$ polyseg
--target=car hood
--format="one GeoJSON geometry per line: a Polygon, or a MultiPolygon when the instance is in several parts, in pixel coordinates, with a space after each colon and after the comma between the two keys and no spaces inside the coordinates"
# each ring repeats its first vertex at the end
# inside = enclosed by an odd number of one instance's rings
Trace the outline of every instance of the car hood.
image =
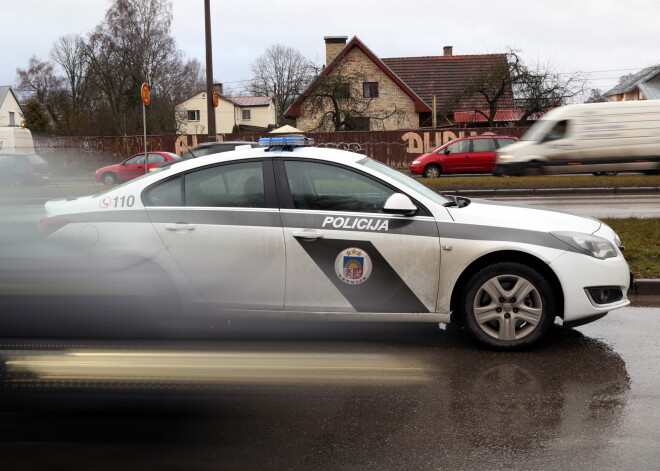
{"type": "Polygon", "coordinates": [[[487,200],[473,199],[469,205],[461,208],[453,207],[447,209],[455,222],[466,224],[474,224],[486,226],[495,226],[542,232],[559,231],[572,231],[593,234],[601,227],[601,222],[595,219],[566,212],[553,210],[548,208],[487,200]]]}

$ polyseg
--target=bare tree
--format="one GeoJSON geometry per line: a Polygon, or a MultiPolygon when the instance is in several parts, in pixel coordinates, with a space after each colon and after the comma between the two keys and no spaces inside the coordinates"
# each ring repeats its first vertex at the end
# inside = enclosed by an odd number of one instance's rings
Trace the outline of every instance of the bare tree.
{"type": "Polygon", "coordinates": [[[606,102],[607,100],[605,96],[603,95],[603,91],[600,89],[595,88],[597,89],[592,89],[591,88],[589,97],[585,100],[585,103],[595,103],[606,102]]]}
{"type": "Polygon", "coordinates": [[[382,106],[382,100],[376,101],[377,96],[364,97],[363,83],[367,82],[366,74],[356,71],[349,71],[341,64],[334,68],[330,74],[318,77],[311,92],[306,98],[302,106],[307,107],[311,116],[315,117],[317,124],[314,130],[320,131],[365,130],[384,128],[384,121],[392,119],[399,125],[407,124],[408,119],[405,111],[400,109],[394,104],[382,106]]]}
{"type": "Polygon", "coordinates": [[[489,126],[493,126],[497,112],[500,108],[504,97],[513,95],[515,106],[521,113],[517,124],[523,124],[534,115],[541,114],[549,109],[567,103],[585,92],[586,78],[580,74],[563,74],[556,72],[552,66],[540,64],[531,67],[524,64],[518,51],[510,49],[507,55],[507,60],[494,65],[490,64],[481,66],[480,70],[468,81],[463,89],[448,100],[443,112],[447,114],[451,112],[463,102],[477,97],[484,102],[486,106],[475,109],[475,113],[484,116],[489,126]]]}
{"type": "Polygon", "coordinates": [[[317,67],[294,48],[276,44],[270,46],[251,66],[253,77],[247,87],[248,94],[273,97],[276,109],[278,123],[282,123],[284,119],[283,115],[296,98],[304,92],[317,74],[317,67]]]}

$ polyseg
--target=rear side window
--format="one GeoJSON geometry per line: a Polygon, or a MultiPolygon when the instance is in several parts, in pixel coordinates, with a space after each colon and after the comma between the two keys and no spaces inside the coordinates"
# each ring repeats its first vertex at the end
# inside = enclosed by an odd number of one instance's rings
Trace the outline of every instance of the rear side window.
{"type": "Polygon", "coordinates": [[[514,139],[496,139],[498,148],[506,146],[512,144],[516,142],[514,139]]]}
{"type": "Polygon", "coordinates": [[[474,139],[472,142],[473,148],[473,152],[492,152],[496,150],[495,144],[493,139],[474,139]]]}
{"type": "Polygon", "coordinates": [[[207,168],[186,174],[185,179],[185,200],[187,206],[218,207],[256,207],[261,208],[266,207],[263,174],[263,162],[244,162],[207,168]]]}
{"type": "Polygon", "coordinates": [[[181,177],[178,177],[159,184],[148,190],[146,197],[147,205],[156,206],[182,206],[181,189],[181,177]]]}

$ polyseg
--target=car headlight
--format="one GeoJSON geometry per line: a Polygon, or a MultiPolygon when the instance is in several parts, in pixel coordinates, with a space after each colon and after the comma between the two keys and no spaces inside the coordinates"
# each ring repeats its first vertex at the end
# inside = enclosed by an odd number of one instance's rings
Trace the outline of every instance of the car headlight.
{"type": "Polygon", "coordinates": [[[497,156],[500,159],[514,159],[514,155],[502,154],[497,156]]]}
{"type": "Polygon", "coordinates": [[[605,259],[617,256],[617,251],[613,244],[608,240],[602,237],[597,236],[584,233],[574,232],[550,232],[551,235],[579,251],[587,255],[600,259],[605,259]]]}
{"type": "Polygon", "coordinates": [[[413,166],[414,165],[421,164],[421,160],[414,160],[416,161],[412,161],[413,166]]]}

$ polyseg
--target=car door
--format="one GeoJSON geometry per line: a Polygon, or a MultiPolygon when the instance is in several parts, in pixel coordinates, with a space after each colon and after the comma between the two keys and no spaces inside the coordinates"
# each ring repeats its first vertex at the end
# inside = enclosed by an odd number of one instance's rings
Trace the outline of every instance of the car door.
{"type": "Polygon", "coordinates": [[[566,172],[575,171],[575,165],[580,165],[579,160],[581,156],[577,149],[574,131],[568,119],[559,121],[548,131],[539,144],[539,149],[538,153],[546,158],[549,163],[554,164],[545,169],[548,171],[561,171],[566,172]],[[571,162],[571,160],[576,160],[576,162],[571,162]]]}
{"type": "Polygon", "coordinates": [[[493,138],[479,138],[477,139],[472,139],[472,151],[466,159],[467,171],[470,172],[492,172],[495,167],[495,157],[496,145],[493,138]]]}
{"type": "Polygon", "coordinates": [[[144,198],[148,214],[159,236],[186,277],[206,301],[225,310],[281,310],[283,304],[285,276],[284,238],[276,201],[271,160],[249,160],[215,165],[193,170],[148,188],[144,198]]]}
{"type": "Polygon", "coordinates": [[[383,206],[388,197],[397,192],[396,189],[354,169],[334,164],[302,159],[288,159],[275,162],[286,250],[286,283],[284,310],[310,312],[409,313],[434,312],[438,289],[440,249],[436,223],[423,207],[416,216],[401,216],[384,213],[383,206]]]}
{"type": "Polygon", "coordinates": [[[137,154],[128,159],[119,165],[117,172],[118,177],[121,181],[125,181],[130,180],[144,174],[144,154],[137,154]]]}
{"type": "Polygon", "coordinates": [[[455,142],[444,149],[444,157],[442,157],[442,168],[443,172],[450,173],[465,172],[469,171],[469,162],[471,147],[471,141],[466,139],[455,142]]]}
{"type": "Polygon", "coordinates": [[[152,169],[156,169],[162,165],[163,163],[167,161],[167,159],[162,155],[158,153],[149,153],[148,155],[147,164],[148,168],[147,171],[151,171],[152,169]]]}

